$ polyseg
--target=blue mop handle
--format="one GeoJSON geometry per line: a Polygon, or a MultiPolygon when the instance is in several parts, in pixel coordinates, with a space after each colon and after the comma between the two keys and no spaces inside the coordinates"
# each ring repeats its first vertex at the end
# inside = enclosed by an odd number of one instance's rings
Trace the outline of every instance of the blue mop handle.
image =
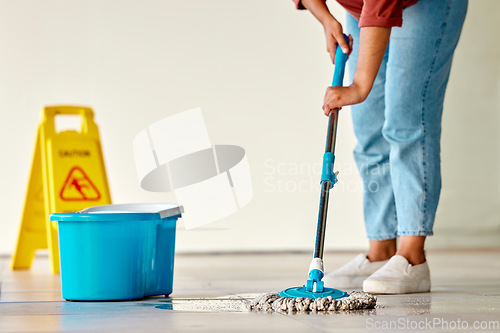
{"type": "MultiPolygon", "coordinates": [[[[335,63],[334,74],[332,82],[332,87],[341,86],[343,86],[343,81],[344,77],[345,67],[347,60],[348,54],[343,53],[343,52],[341,48],[337,43],[337,46],[335,56],[335,63]]],[[[347,35],[344,34],[344,38],[347,44],[349,44],[349,40],[347,35]]]]}
{"type": "MultiPolygon", "coordinates": [[[[308,279],[305,286],[307,292],[324,292],[324,285],[322,279],[324,275],[323,262],[324,243],[329,196],[329,191],[337,181],[336,175],[333,170],[335,155],[334,157],[336,135],[338,115],[338,110],[330,112],[328,126],[326,145],[323,160],[321,180],[321,192],[314,254],[309,271],[309,281],[308,279]]],[[[342,86],[347,58],[348,54],[344,54],[339,45],[337,45],[335,57],[335,65],[332,86],[342,86]]],[[[344,35],[345,40],[348,44],[348,37],[344,35]]]]}
{"type": "MultiPolygon", "coordinates": [[[[321,185],[322,187],[320,200],[317,231],[314,258],[323,258],[324,241],[328,206],[329,191],[337,181],[336,175],[333,170],[335,157],[334,155],[338,116],[338,110],[330,112],[328,126],[326,145],[323,160],[321,180],[321,185]]],[[[339,45],[337,45],[335,60],[335,66],[332,86],[342,86],[343,84],[344,72],[348,54],[343,53],[339,45]]],[[[346,42],[348,42],[348,37],[344,35],[346,42]]]]}

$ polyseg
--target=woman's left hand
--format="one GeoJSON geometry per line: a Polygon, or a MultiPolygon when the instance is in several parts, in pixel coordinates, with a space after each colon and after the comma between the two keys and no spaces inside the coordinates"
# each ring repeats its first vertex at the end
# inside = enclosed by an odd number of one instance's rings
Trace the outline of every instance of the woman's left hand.
{"type": "Polygon", "coordinates": [[[323,108],[324,113],[327,117],[332,110],[337,108],[339,109],[343,107],[343,106],[357,104],[363,102],[367,96],[359,86],[353,84],[347,87],[328,87],[325,94],[323,108]]]}

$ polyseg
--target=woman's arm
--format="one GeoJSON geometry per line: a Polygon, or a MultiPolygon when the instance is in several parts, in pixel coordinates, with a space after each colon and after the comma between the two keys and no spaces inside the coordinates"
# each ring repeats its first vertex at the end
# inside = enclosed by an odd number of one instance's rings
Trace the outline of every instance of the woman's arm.
{"type": "MultiPolygon", "coordinates": [[[[374,26],[361,28],[359,46],[358,59],[352,85],[345,87],[328,87],[325,95],[323,109],[325,114],[328,116],[331,110],[337,108],[347,105],[357,104],[363,102],[367,97],[372,88],[374,82],[384,55],[387,48],[391,31],[391,27],[384,27],[374,26]]],[[[338,42],[344,53],[350,53],[352,49],[352,37],[349,35],[349,46],[345,41],[341,24],[336,20],[330,12],[324,0],[302,0],[301,3],[303,7],[309,10],[324,27],[327,45],[327,49],[334,64],[336,47],[338,42]]]]}
{"type": "Polygon", "coordinates": [[[345,87],[328,87],[325,96],[323,108],[324,113],[328,116],[332,109],[339,108],[343,106],[357,104],[363,102],[367,97],[371,90],[387,48],[391,31],[390,27],[362,27],[360,33],[358,59],[352,85],[345,87]]]}

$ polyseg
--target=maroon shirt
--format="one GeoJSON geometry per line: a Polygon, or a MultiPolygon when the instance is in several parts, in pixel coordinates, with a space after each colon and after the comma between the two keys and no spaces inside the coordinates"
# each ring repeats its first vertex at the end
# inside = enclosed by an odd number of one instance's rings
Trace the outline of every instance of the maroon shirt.
{"type": "MultiPolygon", "coordinates": [[[[415,4],[418,0],[336,0],[341,5],[355,18],[359,21],[359,27],[376,26],[391,27],[398,26],[398,27],[402,26],[402,15],[403,9],[415,4]]],[[[300,0],[292,0],[295,2],[297,9],[305,9],[300,0]]]]}

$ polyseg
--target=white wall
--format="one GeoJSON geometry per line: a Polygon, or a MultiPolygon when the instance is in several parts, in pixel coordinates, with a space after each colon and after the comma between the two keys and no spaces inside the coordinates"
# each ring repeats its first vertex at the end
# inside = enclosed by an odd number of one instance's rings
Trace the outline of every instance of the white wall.
{"type": "MultiPolygon", "coordinates": [[[[253,176],[254,198],[248,206],[228,218],[198,230],[178,232],[178,251],[257,250],[312,250],[317,216],[319,167],[324,147],[326,120],[321,111],[323,93],[331,78],[332,68],[325,50],[322,30],[309,13],[296,11],[290,1],[257,0],[253,1],[215,0],[167,1],[1,1],[0,5],[0,153],[2,157],[0,172],[1,192],[0,253],[11,253],[16,241],[40,110],[46,105],[79,104],[93,106],[100,131],[112,196],[115,203],[173,201],[173,195],[148,193],[140,189],[136,176],[132,153],[132,139],[139,130],[164,117],[197,106],[202,108],[212,142],[236,144],[246,148],[253,176]]],[[[500,117],[500,85],[499,46],[494,25],[500,2],[485,0],[475,0],[470,2],[470,10],[456,56],[446,101],[443,129],[443,194],[431,246],[493,246],[500,240],[500,117]]],[[[355,142],[348,109],[340,117],[336,164],[340,172],[340,181],[332,197],[327,239],[327,249],[358,249],[366,245],[362,220],[360,183],[351,154],[355,142]]],[[[332,2],[332,6],[337,13],[343,12],[332,2]]]]}
{"type": "Polygon", "coordinates": [[[500,11],[500,1],[474,0],[469,2],[469,9],[462,36],[455,57],[445,102],[443,122],[442,159],[443,181],[442,199],[439,205],[435,231],[438,236],[431,240],[431,244],[442,246],[464,247],[473,246],[491,247],[500,245],[500,74],[500,45],[498,41],[498,29],[494,15],[500,11]]]}

